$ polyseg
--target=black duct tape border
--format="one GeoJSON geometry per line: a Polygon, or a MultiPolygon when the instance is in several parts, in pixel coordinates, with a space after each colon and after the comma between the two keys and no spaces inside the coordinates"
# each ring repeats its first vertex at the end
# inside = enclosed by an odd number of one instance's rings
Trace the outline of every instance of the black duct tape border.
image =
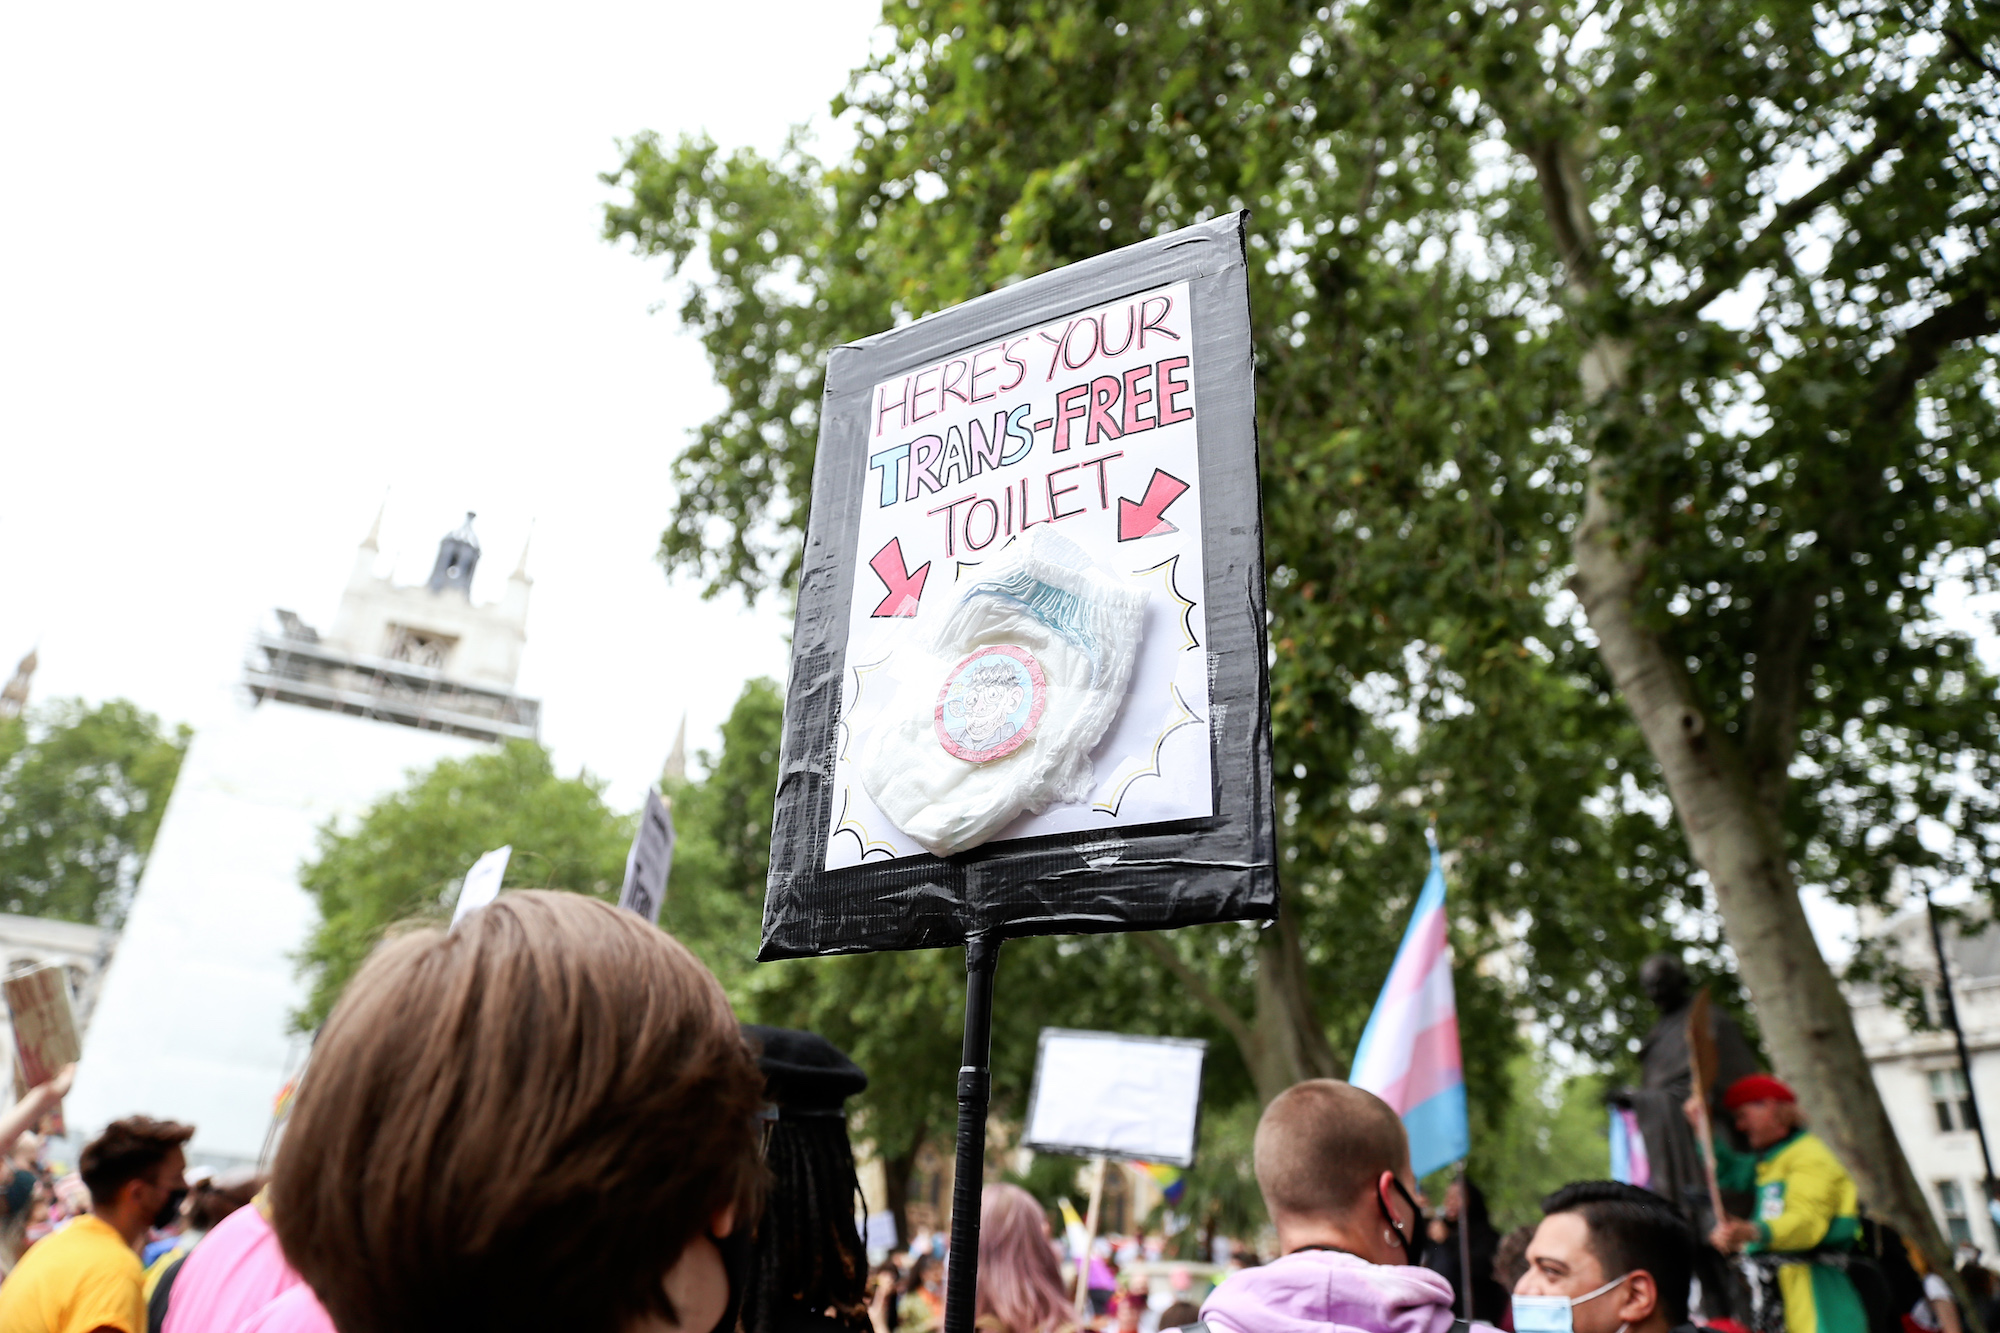
{"type": "Polygon", "coordinates": [[[811,514],[803,560],[759,960],[963,944],[969,935],[1105,933],[1274,917],[1278,913],[1261,516],[1244,215],[1233,213],[1011,285],[902,328],[834,349],[829,360],[817,460],[811,514]],[[993,842],[943,860],[929,855],[824,869],[860,512],[865,499],[867,422],[873,385],[967,348],[1146,290],[1185,280],[1190,284],[1207,601],[1210,738],[1216,812],[1211,818],[993,842]]]}

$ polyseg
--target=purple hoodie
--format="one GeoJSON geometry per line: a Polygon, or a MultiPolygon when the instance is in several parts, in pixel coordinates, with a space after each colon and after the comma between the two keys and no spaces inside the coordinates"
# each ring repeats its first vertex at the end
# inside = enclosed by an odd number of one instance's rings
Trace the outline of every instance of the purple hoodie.
{"type": "MultiPolygon", "coordinates": [[[[1453,1288],[1442,1276],[1426,1268],[1377,1265],[1339,1251],[1306,1250],[1233,1274],[1206,1299],[1200,1315],[1214,1330],[1240,1333],[1448,1333],[1455,1317],[1453,1288]]],[[[1473,1329],[1491,1333],[1488,1325],[1475,1324],[1473,1329]]]]}

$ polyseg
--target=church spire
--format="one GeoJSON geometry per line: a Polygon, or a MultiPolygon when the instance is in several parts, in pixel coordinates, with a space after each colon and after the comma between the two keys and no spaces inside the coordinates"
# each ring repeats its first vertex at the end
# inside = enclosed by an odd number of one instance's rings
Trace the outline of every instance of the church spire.
{"type": "Polygon", "coordinates": [[[510,578],[524,582],[531,582],[528,573],[528,559],[532,543],[533,531],[533,520],[531,520],[529,532],[522,549],[516,568],[510,578]]]}
{"type": "Polygon", "coordinates": [[[357,548],[349,582],[351,588],[362,587],[373,581],[378,557],[382,524],[386,511],[387,495],[386,491],[374,520],[367,534],[357,548]]]}
{"type": "Polygon", "coordinates": [[[480,555],[480,546],[471,526],[476,514],[468,510],[464,524],[441,540],[436,561],[427,585],[431,593],[440,593],[448,589],[457,591],[469,599],[472,580],[480,555]]]}
{"type": "Polygon", "coordinates": [[[673,747],[663,766],[662,777],[662,785],[677,785],[686,782],[686,746],[687,717],[684,711],[673,747]]]}
{"type": "Polygon", "coordinates": [[[21,659],[13,676],[0,691],[0,719],[19,718],[25,710],[29,695],[30,683],[38,665],[38,651],[33,648],[21,659]]]}

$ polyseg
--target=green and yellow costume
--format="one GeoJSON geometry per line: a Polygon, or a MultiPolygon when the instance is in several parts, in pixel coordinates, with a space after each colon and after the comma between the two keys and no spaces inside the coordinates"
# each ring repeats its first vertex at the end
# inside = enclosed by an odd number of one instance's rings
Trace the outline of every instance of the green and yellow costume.
{"type": "Polygon", "coordinates": [[[1868,1333],[1867,1315],[1848,1273],[1838,1263],[1814,1262],[1809,1254],[1837,1255],[1852,1251],[1860,1235],[1855,1183],[1821,1138],[1799,1129],[1779,1143],[1754,1155],[1737,1152],[1719,1135],[1715,1144],[1719,1184],[1725,1191],[1755,1192],[1757,1240],[1745,1247],[1748,1255],[1799,1256],[1799,1262],[1781,1263],[1776,1273],[1783,1299],[1786,1333],[1868,1333]]]}

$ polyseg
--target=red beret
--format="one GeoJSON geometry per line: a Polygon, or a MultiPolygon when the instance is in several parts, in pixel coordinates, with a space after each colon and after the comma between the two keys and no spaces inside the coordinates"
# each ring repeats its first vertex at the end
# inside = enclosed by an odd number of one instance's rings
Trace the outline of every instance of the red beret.
{"type": "Polygon", "coordinates": [[[1797,1102],[1794,1093],[1785,1083],[1767,1074],[1759,1073],[1743,1077],[1729,1087],[1724,1098],[1725,1109],[1732,1112],[1747,1104],[1762,1101],[1797,1102]]]}

